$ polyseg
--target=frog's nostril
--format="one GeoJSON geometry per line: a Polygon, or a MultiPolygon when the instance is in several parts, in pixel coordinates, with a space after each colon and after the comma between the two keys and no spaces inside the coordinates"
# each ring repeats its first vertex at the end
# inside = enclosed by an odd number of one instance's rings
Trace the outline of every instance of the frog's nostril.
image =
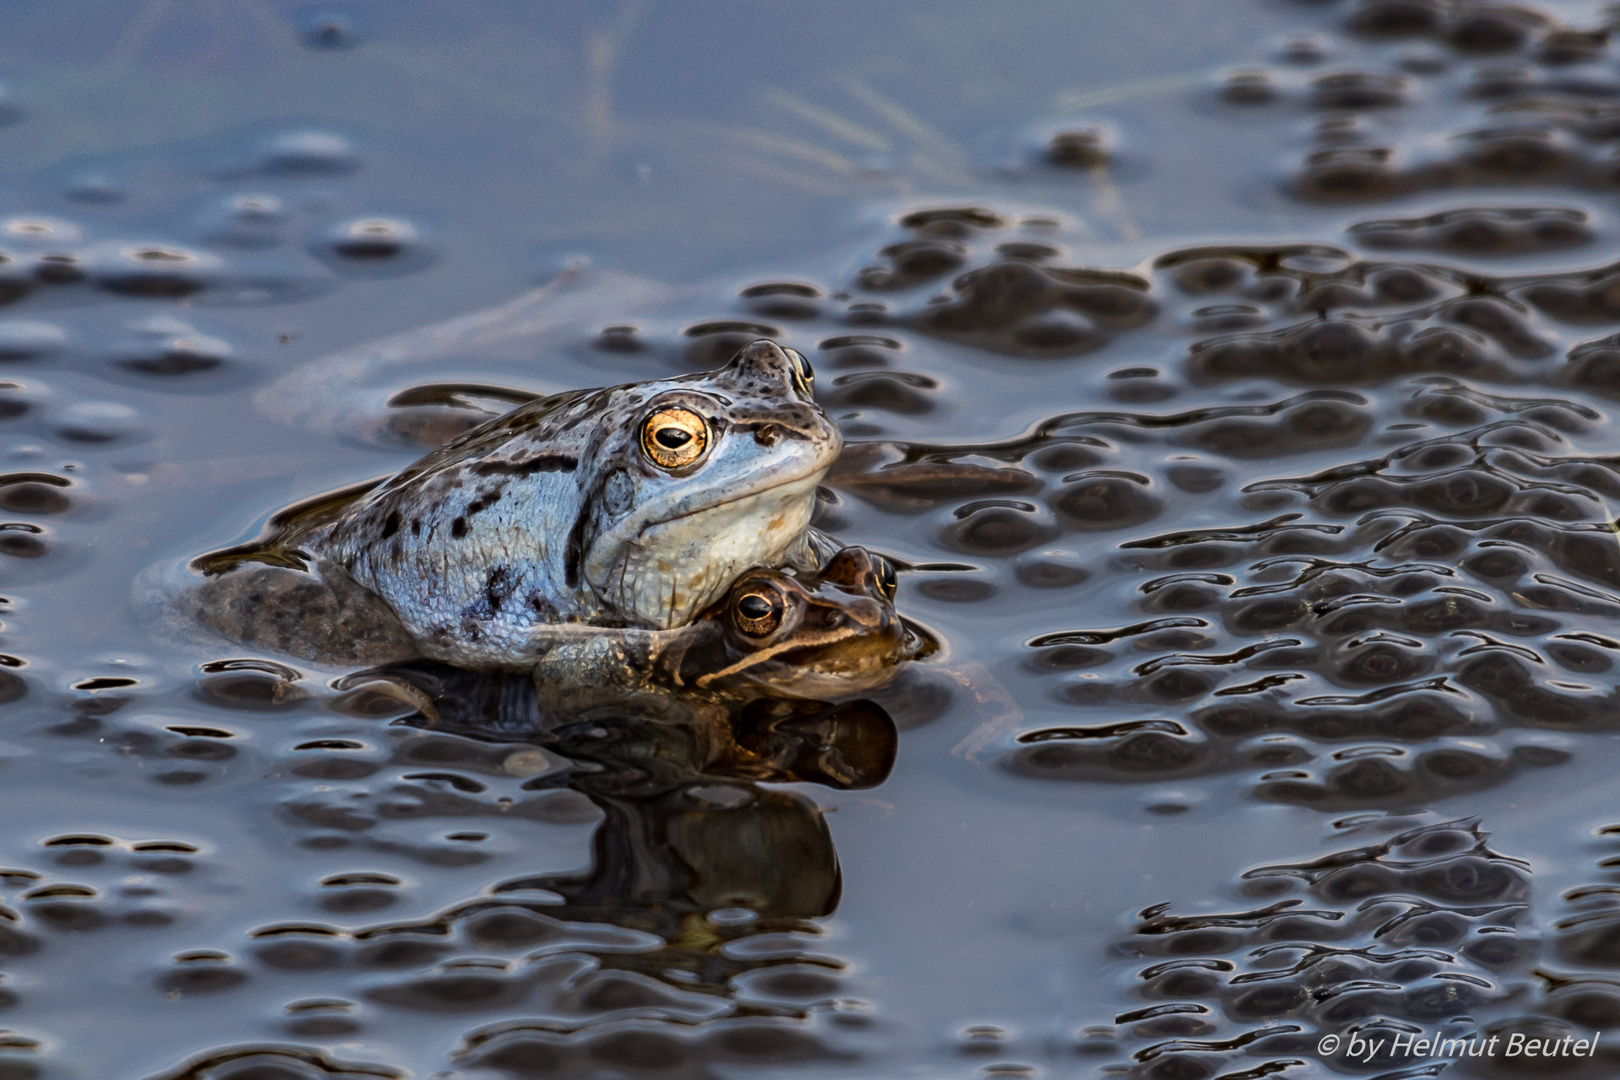
{"type": "Polygon", "coordinates": [[[888,610],[885,605],[874,600],[867,599],[852,607],[849,616],[852,621],[869,632],[886,628],[890,622],[888,610]]]}
{"type": "Polygon", "coordinates": [[[754,429],[754,438],[759,445],[769,447],[775,445],[781,434],[780,428],[773,424],[761,424],[754,429]]]}

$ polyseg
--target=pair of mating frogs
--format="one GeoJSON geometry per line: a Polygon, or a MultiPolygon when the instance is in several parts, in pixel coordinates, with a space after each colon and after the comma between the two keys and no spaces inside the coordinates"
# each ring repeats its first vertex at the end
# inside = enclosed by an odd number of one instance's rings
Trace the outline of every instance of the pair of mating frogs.
{"type": "Polygon", "coordinates": [[[194,561],[203,578],[188,594],[187,607],[207,626],[239,641],[316,661],[373,664],[420,656],[467,668],[534,671],[537,682],[626,688],[651,682],[712,693],[763,691],[806,697],[836,696],[869,688],[930,644],[894,611],[895,573],[888,561],[857,547],[843,548],[809,526],[817,486],[842,448],[839,433],[811,397],[813,373],[802,355],[762,339],[713,372],[536,398],[456,437],[395,476],[299,504],[277,516],[260,540],[194,561]]]}

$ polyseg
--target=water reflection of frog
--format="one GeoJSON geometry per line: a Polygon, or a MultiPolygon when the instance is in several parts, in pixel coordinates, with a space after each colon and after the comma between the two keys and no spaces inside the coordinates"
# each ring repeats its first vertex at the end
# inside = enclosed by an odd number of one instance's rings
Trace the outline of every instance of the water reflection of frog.
{"type": "Polygon", "coordinates": [[[800,793],[771,790],[760,783],[807,782],[837,789],[865,789],[881,784],[893,767],[898,739],[894,723],[879,705],[863,700],[840,703],[741,696],[726,700],[724,709],[686,692],[666,691],[657,710],[645,694],[616,699],[605,693],[590,707],[548,723],[542,688],[513,672],[474,672],[426,661],[351,676],[351,682],[387,680],[422,706],[406,723],[477,739],[529,742],[572,763],[529,781],[530,789],[570,788],[584,794],[606,814],[595,838],[593,863],[586,873],[519,878],[490,888],[490,897],[456,910],[444,923],[525,902],[524,893],[539,888],[562,896],[565,904],[546,903],[543,913],[556,919],[611,922],[660,934],[668,943],[662,950],[621,960],[662,980],[673,967],[713,976],[717,965],[728,970],[713,982],[723,991],[727,975],[751,966],[728,961],[712,931],[695,939],[690,930],[715,908],[744,907],[765,918],[811,918],[831,913],[840,895],[840,874],[830,835],[817,804],[800,793]]]}

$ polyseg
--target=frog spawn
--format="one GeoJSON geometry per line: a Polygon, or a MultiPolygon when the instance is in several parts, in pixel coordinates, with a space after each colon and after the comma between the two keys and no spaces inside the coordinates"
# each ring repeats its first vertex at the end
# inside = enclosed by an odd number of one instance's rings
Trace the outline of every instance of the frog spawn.
{"type": "MultiPolygon", "coordinates": [[[[1165,778],[1253,763],[1264,797],[1329,805],[1406,798],[1419,786],[1438,791],[1497,782],[1525,764],[1552,764],[1567,753],[1555,740],[1504,734],[1502,724],[1573,730],[1602,730],[1613,723],[1604,687],[1573,677],[1605,668],[1609,637],[1589,631],[1613,574],[1605,527],[1591,523],[1614,479],[1600,459],[1578,455],[1520,457],[1512,441],[1568,438],[1558,428],[1582,424],[1580,412],[1533,400],[1492,402],[1508,418],[1541,408],[1557,427],[1504,419],[1340,471],[1345,480],[1278,479],[1249,485],[1250,499],[1287,491],[1291,498],[1254,524],[1133,537],[1119,547],[1141,565],[1133,625],[1050,631],[1031,640],[1038,671],[1075,674],[1055,689],[1061,698],[1091,711],[1176,702],[1177,713],[1143,723],[1099,721],[1027,732],[1015,768],[1041,776],[1165,778]],[[1570,504],[1571,487],[1550,477],[1580,471],[1596,488],[1570,504]],[[1497,754],[1449,742],[1491,733],[1497,754]],[[1300,766],[1315,758],[1327,774],[1262,767],[1300,766]],[[1102,680],[1106,664],[1130,671],[1125,681],[1102,680]],[[1334,750],[1334,741],[1395,740],[1334,750]],[[1555,613],[1583,615],[1574,626],[1555,613]],[[1526,599],[1546,615],[1523,612],[1526,599]]],[[[1064,528],[1125,528],[1158,515],[1151,488],[1120,474],[1151,475],[1153,468],[1093,470],[1042,496],[1043,472],[1006,465],[1011,460],[1055,461],[1065,468],[1118,447],[1101,422],[1073,444],[1030,453],[1023,447],[988,447],[981,466],[969,455],[900,447],[841,482],[847,492],[897,511],[927,507],[925,462],[952,462],[962,483],[996,484],[1002,497],[961,503],[945,521],[943,544],[975,555],[1009,554],[1052,541],[1064,528]]],[[[1210,419],[1206,414],[1185,437],[1200,444],[1264,445],[1264,428],[1248,418],[1210,419]]],[[[1475,411],[1479,397],[1440,383],[1413,404],[1440,414],[1475,411]]],[[[1218,480],[1218,468],[1178,474],[1197,488],[1218,480]]],[[[1336,421],[1325,428],[1355,435],[1355,425],[1336,421]]]]}
{"type": "MultiPolygon", "coordinates": [[[[99,174],[86,173],[68,183],[67,198],[101,210],[72,219],[23,212],[0,220],[0,305],[35,297],[79,296],[98,292],[163,306],[174,303],[257,304],[305,299],[332,288],[336,275],[369,277],[415,272],[432,264],[436,253],[418,225],[408,219],[377,214],[333,218],[330,198],[338,189],[312,199],[311,180],[329,184],[358,170],[362,156],[347,138],[328,131],[289,131],[267,137],[257,145],[215,150],[230,160],[213,175],[196,178],[202,188],[190,222],[162,236],[142,235],[120,222],[121,204],[132,192],[99,174]]],[[[207,337],[193,349],[182,332],[174,349],[132,344],[128,354],[112,357],[116,368],[143,378],[187,376],[194,380],[224,363],[230,347],[207,337]]],[[[53,322],[19,318],[0,325],[0,360],[56,359],[71,335],[53,322]]],[[[356,194],[343,190],[339,202],[350,202],[356,194]]]]}
{"type": "MultiPolygon", "coordinates": [[[[940,553],[1012,561],[1020,581],[1082,584],[1102,567],[1137,575],[1137,595],[1116,624],[1156,627],[1109,644],[1107,627],[1058,628],[1033,638],[1041,671],[1076,671],[1056,689],[1061,700],[1091,711],[1174,702],[1178,714],[1132,726],[1105,717],[1030,731],[1011,765],[1034,776],[1155,779],[1241,769],[1261,796],[1325,806],[1369,804],[1498,783],[1522,768],[1562,761],[1567,745],[1514,727],[1592,730],[1611,723],[1602,685],[1569,676],[1602,668],[1612,638],[1587,618],[1604,617],[1613,580],[1604,505],[1615,483],[1596,409],[1559,395],[1475,390],[1482,383],[1594,386],[1612,364],[1607,342],[1557,351],[1570,332],[1552,321],[1548,297],[1602,278],[1602,273],[1490,277],[1434,265],[1358,260],[1337,248],[1196,248],[1161,256],[1135,287],[1158,315],[1186,302],[1190,328],[1227,331],[1192,343],[1178,380],[1153,368],[1115,372],[1150,404],[1197,392],[1216,401],[1183,411],[1134,408],[1050,416],[1032,436],[1010,442],[955,447],[870,438],[849,448],[828,480],[839,494],[823,500],[817,523],[836,529],[856,507],[937,521],[940,553]],[[1153,532],[1153,523],[1186,495],[1231,508],[1227,526],[1153,532]],[[1241,463],[1285,454],[1318,463],[1299,475],[1261,476],[1233,492],[1224,479],[1241,463]],[[1222,386],[1246,387],[1264,377],[1298,388],[1253,405],[1222,404],[1222,386]],[[1118,556],[1076,566],[1062,544],[1112,532],[1118,556]],[[1404,412],[1410,436],[1375,427],[1374,416],[1404,412]],[[1524,555],[1524,573],[1489,580],[1524,555]],[[1122,681],[1103,668],[1133,658],[1122,681]],[[1240,311],[1253,329],[1228,330],[1240,311]],[[1487,753],[1465,742],[1489,734],[1487,753]]],[[[885,264],[856,278],[870,292],[908,298],[946,277],[952,290],[914,315],[889,300],[881,311],[852,291],[843,318],[889,330],[824,338],[826,361],[892,379],[883,392],[852,402],[848,382],[827,396],[866,415],[906,415],[929,401],[925,383],[889,369],[913,330],[953,337],[999,352],[1029,355],[1007,329],[1042,311],[1066,309],[1073,297],[1047,284],[1005,292],[1001,314],[960,324],[927,312],[976,311],[977,271],[1059,253],[1015,246],[1018,221],[984,209],[906,217],[920,247],[884,247],[885,264]]],[[[921,594],[970,602],[987,594],[987,583],[960,579],[920,582],[921,594]]]]}
{"type": "MultiPolygon", "coordinates": [[[[1105,776],[1112,766],[1147,779],[1247,767],[1260,773],[1255,791],[1265,797],[1327,805],[1354,804],[1499,781],[1521,764],[1553,764],[1567,753],[1555,740],[1514,737],[1504,727],[1605,731],[1616,719],[1606,686],[1578,675],[1606,668],[1609,639],[1592,619],[1607,617],[1614,561],[1600,507],[1614,477],[1598,458],[1574,454],[1528,455],[1491,445],[1528,423],[1502,420],[1313,477],[1281,478],[1248,484],[1251,494],[1288,493],[1259,524],[1134,537],[1120,546],[1142,563],[1134,625],[1060,630],[1031,639],[1038,671],[1073,675],[1054,689],[1061,698],[1096,713],[1135,703],[1177,702],[1177,713],[1139,724],[1098,722],[1026,732],[1014,767],[1040,776],[1105,776]],[[1596,489],[1580,493],[1550,476],[1587,468],[1596,489]],[[1495,754],[1447,744],[1458,737],[1489,735],[1495,754]],[[1333,750],[1333,742],[1390,739],[1333,750]]],[[[1545,403],[1497,401],[1498,415],[1544,408],[1572,424],[1580,414],[1545,403]]],[[[1442,407],[1470,395],[1440,386],[1430,400],[1442,407]]],[[[1558,427],[1522,431],[1542,441],[1558,427]]]]}
{"type": "MultiPolygon", "coordinates": [[[[1285,66],[1235,72],[1220,92],[1227,106],[1243,110],[1294,111],[1316,116],[1314,147],[1285,184],[1296,198],[1322,202],[1367,202],[1447,189],[1507,186],[1560,186],[1575,190],[1607,190],[1615,184],[1605,145],[1613,136],[1612,103],[1620,88],[1602,62],[1610,50],[1608,26],[1562,26],[1554,16],[1524,6],[1377,4],[1339,5],[1345,28],[1368,44],[1363,50],[1346,41],[1344,51],[1367,62],[1362,66],[1313,71],[1325,56],[1320,50],[1285,54],[1285,66]],[[1423,130],[1436,105],[1443,106],[1449,126],[1460,109],[1473,113],[1461,130],[1423,130]]],[[[1461,253],[1488,255],[1533,251],[1545,238],[1507,228],[1486,210],[1455,238],[1461,253]]]]}
{"type": "Polygon", "coordinates": [[[1620,1025],[1620,984],[1613,975],[1620,956],[1615,947],[1617,922],[1614,898],[1614,838],[1620,831],[1612,823],[1593,830],[1587,847],[1598,851],[1594,879],[1566,890],[1553,913],[1545,961],[1537,970],[1538,983],[1530,1014],[1500,1027],[1503,1032],[1521,1031],[1530,1037],[1561,1039],[1569,1036],[1580,1040],[1598,1032],[1600,1048],[1590,1068],[1613,1069],[1617,1054],[1600,1042],[1620,1025]]]}
{"type": "MultiPolygon", "coordinates": [[[[1601,883],[1569,889],[1545,942],[1530,917],[1532,894],[1528,865],[1493,849],[1478,820],[1420,822],[1422,814],[1352,816],[1334,823],[1346,840],[1363,833],[1360,844],[1319,857],[1245,870],[1232,888],[1241,910],[1209,910],[1220,902],[1203,902],[1198,913],[1176,914],[1169,903],[1139,911],[1132,936],[1116,946],[1134,959],[1119,968],[1122,1010],[1111,1022],[1081,1028],[1074,1048],[1086,1056],[1127,1055],[1117,1069],[1127,1076],[1214,1075],[1287,1066],[1302,1076],[1335,1076],[1344,1069],[1389,1070],[1412,1065],[1412,1056],[1391,1050],[1394,1037],[1454,1040],[1427,1057],[1465,1076],[1511,1075],[1523,1067],[1504,1053],[1510,1037],[1597,1042],[1596,1051],[1544,1062],[1565,1076],[1605,1076],[1616,1058],[1601,1039],[1620,1024],[1615,987],[1611,889],[1601,883]],[[1385,1047],[1353,1062],[1345,1053],[1353,1035],[1385,1047]],[[1331,1054],[1321,1048],[1324,1034],[1339,1037],[1331,1054]]],[[[1595,846],[1607,852],[1614,828],[1594,830],[1595,846]]],[[[1605,855],[1597,866],[1604,878],[1611,872],[1605,855]]]]}
{"type": "MultiPolygon", "coordinates": [[[[1525,864],[1494,851],[1475,820],[1426,823],[1322,857],[1244,871],[1235,888],[1240,909],[1178,914],[1166,903],[1139,912],[1133,932],[1117,949],[1131,956],[1122,1008],[1111,1024],[1087,1027],[1078,1047],[1088,1054],[1125,1054],[1118,1071],[1130,1077],[1205,1076],[1289,1069],[1289,1075],[1329,1077],[1346,1067],[1376,1071],[1411,1065],[1411,1057],[1387,1049],[1394,1035],[1470,1040],[1525,993],[1539,948],[1527,917],[1530,883],[1525,864]],[[1383,1055],[1354,1061],[1320,1050],[1324,1035],[1385,1039],[1383,1055]]],[[[1344,823],[1346,827],[1399,829],[1400,820],[1344,823]]]]}
{"type": "Polygon", "coordinates": [[[592,1075],[606,1064],[659,1070],[698,1069],[707,1064],[803,1061],[830,1056],[814,1028],[861,1015],[854,1003],[838,999],[840,961],[815,953],[815,931],[804,920],[765,919],[738,908],[685,918],[667,943],[633,924],[619,930],[604,912],[561,905],[555,896],[533,901],[521,891],[459,906],[420,924],[387,924],[321,935],[312,926],[258,931],[254,950],[261,963],[290,971],[369,976],[365,1009],[403,1013],[452,1010],[471,1017],[520,1009],[534,1019],[473,1026],[465,1038],[459,1063],[527,1075],[544,1068],[548,1075],[592,1075]],[[748,958],[747,948],[754,938],[772,945],[769,962],[748,958]]]}
{"type": "MultiPolygon", "coordinates": [[[[159,934],[194,912],[195,901],[187,887],[190,874],[208,862],[197,845],[181,840],[151,839],[134,841],[97,834],[69,834],[43,838],[36,856],[38,870],[17,866],[0,868],[0,891],[6,894],[0,905],[0,956],[9,966],[81,934],[159,934]]],[[[0,1010],[17,1004],[27,991],[0,983],[0,1010]]],[[[25,986],[33,981],[25,976],[20,982],[25,986]]]]}

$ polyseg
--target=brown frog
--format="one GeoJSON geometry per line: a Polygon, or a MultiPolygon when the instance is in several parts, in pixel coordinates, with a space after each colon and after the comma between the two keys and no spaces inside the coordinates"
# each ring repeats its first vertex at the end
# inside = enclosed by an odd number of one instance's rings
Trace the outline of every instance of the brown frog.
{"type": "Polygon", "coordinates": [[[932,652],[933,641],[895,611],[896,574],[888,560],[857,547],[842,548],[815,576],[762,568],[744,572],[723,597],[689,626],[668,631],[583,632],[574,640],[561,640],[535,664],[533,675],[547,696],[600,690],[633,691],[652,684],[716,695],[764,694],[808,698],[834,698],[869,689],[886,680],[898,663],[932,652]]]}

